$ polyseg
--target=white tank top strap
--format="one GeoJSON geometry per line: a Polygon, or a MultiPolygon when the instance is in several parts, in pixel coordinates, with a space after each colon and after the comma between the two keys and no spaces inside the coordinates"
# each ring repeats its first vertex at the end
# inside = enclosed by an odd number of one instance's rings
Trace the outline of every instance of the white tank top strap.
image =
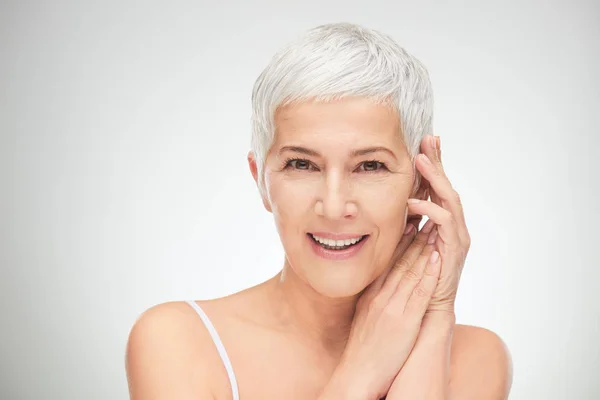
{"type": "Polygon", "coordinates": [[[200,317],[210,334],[226,369],[229,378],[232,391],[232,396],[233,400],[239,400],[239,393],[236,379],[231,362],[224,346],[214,326],[204,311],[195,301],[187,300],[186,302],[195,310],[200,317]]]}

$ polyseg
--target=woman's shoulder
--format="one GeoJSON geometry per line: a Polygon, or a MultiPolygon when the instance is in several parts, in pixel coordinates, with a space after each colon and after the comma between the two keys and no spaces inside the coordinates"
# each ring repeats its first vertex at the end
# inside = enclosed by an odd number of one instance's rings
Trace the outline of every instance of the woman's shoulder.
{"type": "Polygon", "coordinates": [[[229,320],[236,318],[240,311],[251,302],[251,294],[252,288],[218,298],[195,300],[170,301],[155,305],[144,311],[136,320],[131,330],[130,336],[146,336],[150,335],[159,337],[171,343],[175,338],[180,344],[183,339],[192,339],[196,346],[211,344],[212,340],[206,326],[207,320],[202,321],[201,313],[205,315],[209,323],[217,322],[216,325],[220,325],[229,320]]]}
{"type": "MultiPolygon", "coordinates": [[[[188,302],[183,301],[172,301],[166,302],[152,306],[141,313],[135,321],[131,330],[130,335],[139,336],[146,336],[150,334],[163,337],[167,339],[187,337],[198,334],[196,332],[192,333],[196,324],[197,314],[188,302]]],[[[202,304],[202,300],[196,303],[202,304]]]]}
{"type": "Polygon", "coordinates": [[[204,353],[206,349],[212,349],[215,345],[206,324],[212,324],[215,320],[222,321],[230,316],[228,312],[231,308],[229,303],[233,302],[227,297],[205,300],[174,301],[166,302],[152,306],[140,314],[134,323],[129,333],[128,351],[133,350],[132,346],[148,344],[155,349],[168,347],[170,351],[175,353],[179,350],[187,354],[193,352],[204,353]],[[203,320],[201,313],[207,318],[203,320]]]}
{"type": "MultiPolygon", "coordinates": [[[[145,390],[156,392],[163,390],[171,396],[175,387],[178,392],[177,399],[192,396],[210,396],[216,390],[206,382],[215,382],[215,373],[220,373],[214,366],[220,364],[220,356],[215,348],[213,340],[205,324],[201,321],[197,311],[187,301],[171,301],[152,306],[146,310],[137,318],[130,331],[127,343],[126,356],[126,366],[130,390],[137,390],[139,397],[144,398],[138,391],[145,390]]],[[[221,299],[195,301],[204,309],[212,309],[220,303],[221,299]]]]}
{"type": "Polygon", "coordinates": [[[450,386],[451,392],[460,394],[459,398],[490,398],[489,393],[495,393],[496,398],[507,398],[512,382],[512,362],[509,350],[502,338],[496,333],[491,330],[477,326],[456,324],[454,332],[451,351],[450,386]]]}
{"type": "MultiPolygon", "coordinates": [[[[181,339],[189,338],[193,337],[198,338],[198,333],[202,337],[202,330],[197,324],[198,314],[187,301],[171,301],[152,306],[140,314],[134,323],[130,333],[130,339],[154,337],[156,339],[163,339],[168,343],[181,343],[181,339]]],[[[207,301],[196,301],[200,304],[207,301]]]]}

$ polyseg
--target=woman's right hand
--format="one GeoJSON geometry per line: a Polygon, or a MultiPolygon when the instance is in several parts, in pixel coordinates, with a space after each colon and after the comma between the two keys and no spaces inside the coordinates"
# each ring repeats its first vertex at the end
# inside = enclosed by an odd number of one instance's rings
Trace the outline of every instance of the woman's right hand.
{"type": "Polygon", "coordinates": [[[339,365],[334,374],[334,379],[346,381],[357,392],[369,399],[379,399],[386,395],[393,381],[409,356],[419,334],[421,322],[437,284],[440,273],[441,265],[438,253],[434,251],[434,242],[437,231],[432,220],[427,222],[416,236],[414,225],[410,234],[404,235],[396,251],[395,262],[363,292],[358,302],[348,341],[339,365]]]}

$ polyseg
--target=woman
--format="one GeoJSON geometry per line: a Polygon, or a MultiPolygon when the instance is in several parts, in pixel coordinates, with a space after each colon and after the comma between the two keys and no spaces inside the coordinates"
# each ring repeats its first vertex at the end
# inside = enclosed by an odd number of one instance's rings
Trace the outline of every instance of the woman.
{"type": "Polygon", "coordinates": [[[470,242],[460,201],[443,171],[439,138],[432,136],[432,93],[426,68],[385,35],[353,24],[327,24],[311,30],[277,54],[256,82],[253,94],[253,137],[248,162],[266,210],[273,214],[286,256],[282,270],[276,276],[256,286],[221,299],[164,303],[148,310],[137,321],[130,334],[127,352],[127,372],[132,400],[161,399],[382,399],[506,399],[511,384],[510,357],[499,336],[483,328],[455,325],[454,302],[460,276],[470,242]],[[419,231],[422,215],[429,218],[419,231]]]}

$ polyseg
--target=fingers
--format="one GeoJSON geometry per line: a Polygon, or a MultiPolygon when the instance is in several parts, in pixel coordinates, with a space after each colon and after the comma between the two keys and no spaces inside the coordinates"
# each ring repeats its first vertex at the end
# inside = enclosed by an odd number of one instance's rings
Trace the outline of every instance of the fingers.
{"type": "MultiPolygon", "coordinates": [[[[399,307],[400,310],[411,311],[418,311],[422,309],[423,314],[433,294],[440,274],[441,264],[439,254],[435,249],[433,243],[427,243],[421,253],[408,271],[401,278],[389,302],[391,307],[399,307]]],[[[437,230],[433,229],[430,235],[434,239],[437,230]]]]}
{"type": "Polygon", "coordinates": [[[423,254],[429,238],[433,234],[434,222],[428,220],[421,230],[416,236],[408,248],[395,258],[397,261],[393,264],[384,281],[381,289],[382,295],[388,298],[392,296],[403,276],[408,273],[415,275],[415,273],[409,271],[414,268],[415,263],[421,254],[423,254]]]}
{"type": "MultiPolygon", "coordinates": [[[[427,200],[429,196],[429,190],[427,182],[424,180],[422,180],[422,184],[417,192],[414,197],[415,198],[423,200],[427,200]]],[[[422,215],[416,214],[412,214],[414,215],[409,214],[406,222],[406,226],[412,225],[417,231],[419,228],[419,226],[422,220],[422,215]]]]}
{"type": "MultiPolygon", "coordinates": [[[[400,242],[396,248],[392,257],[393,262],[399,258],[413,242],[415,235],[419,228],[423,216],[419,214],[415,214],[408,217],[405,226],[405,232],[400,242]]],[[[388,275],[394,267],[393,263],[381,274],[365,289],[363,291],[361,296],[367,297],[376,295],[380,290],[388,275]]],[[[428,195],[429,189],[426,183],[421,185],[418,191],[416,192],[415,197],[424,200],[428,199],[429,193],[428,195]]],[[[431,228],[434,224],[430,224],[431,228]]]]}
{"type": "MultiPolygon", "coordinates": [[[[413,228],[407,232],[405,232],[396,248],[392,257],[392,262],[388,268],[373,281],[364,293],[368,296],[371,295],[375,295],[379,292],[390,273],[394,269],[394,265],[395,261],[400,257],[413,242],[414,237],[416,232],[418,228],[413,228]]],[[[407,223],[407,228],[409,225],[407,223]]]]}
{"type": "Polygon", "coordinates": [[[454,189],[445,173],[441,160],[441,151],[436,137],[429,135],[422,141],[421,148],[422,153],[418,155],[418,159],[417,166],[423,177],[429,182],[430,188],[430,194],[433,202],[446,209],[451,212],[457,222],[457,227],[459,236],[463,242],[467,242],[469,237],[462,204],[459,195],[454,189]]]}
{"type": "Polygon", "coordinates": [[[454,200],[453,195],[454,190],[449,180],[446,175],[437,150],[433,145],[436,141],[433,136],[429,136],[423,141],[422,148],[422,153],[416,157],[420,160],[417,164],[422,175],[429,183],[435,193],[433,195],[438,197],[438,200],[450,202],[454,200]]]}
{"type": "Polygon", "coordinates": [[[451,212],[430,201],[422,201],[418,200],[412,201],[409,200],[408,205],[409,209],[412,212],[428,216],[429,220],[432,220],[437,226],[439,236],[444,244],[452,248],[456,246],[460,247],[461,241],[458,233],[457,224],[451,212]]]}
{"type": "Polygon", "coordinates": [[[438,283],[441,271],[441,260],[437,251],[433,251],[424,263],[426,263],[423,276],[412,292],[408,300],[404,309],[404,314],[409,318],[413,318],[421,320],[427,310],[438,283]]]}

